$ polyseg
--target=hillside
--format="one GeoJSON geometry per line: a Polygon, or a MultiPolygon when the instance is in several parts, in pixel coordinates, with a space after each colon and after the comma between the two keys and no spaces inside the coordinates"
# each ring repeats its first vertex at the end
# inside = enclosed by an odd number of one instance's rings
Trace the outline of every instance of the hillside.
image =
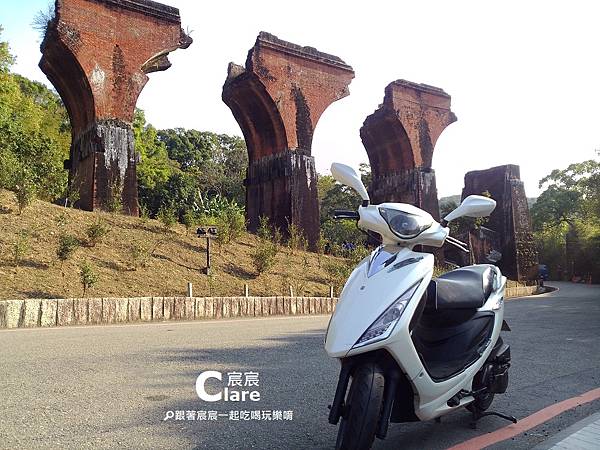
{"type": "MultiPolygon", "coordinates": [[[[330,294],[326,271],[320,268],[316,253],[298,252],[292,255],[286,247],[281,247],[274,268],[267,273],[256,276],[250,255],[256,244],[256,237],[246,232],[237,242],[222,246],[212,243],[212,273],[210,277],[202,273],[205,266],[206,240],[198,238],[179,224],[171,230],[165,230],[159,221],[136,218],[107,213],[88,212],[62,207],[37,200],[19,216],[12,192],[0,190],[0,299],[78,297],[82,295],[79,273],[81,263],[87,261],[98,275],[98,283],[88,292],[88,296],[103,297],[156,296],[186,296],[187,282],[193,282],[195,296],[227,296],[244,294],[244,283],[249,285],[250,295],[289,295],[289,286],[293,285],[296,295],[324,296],[330,294]],[[56,253],[60,234],[73,234],[83,243],[63,265],[62,269],[56,253]],[[86,228],[99,220],[109,227],[109,233],[94,247],[85,246],[86,228]],[[20,241],[26,249],[19,265],[14,264],[15,243],[20,241]]],[[[339,259],[324,255],[321,259],[321,267],[339,259]]]]}

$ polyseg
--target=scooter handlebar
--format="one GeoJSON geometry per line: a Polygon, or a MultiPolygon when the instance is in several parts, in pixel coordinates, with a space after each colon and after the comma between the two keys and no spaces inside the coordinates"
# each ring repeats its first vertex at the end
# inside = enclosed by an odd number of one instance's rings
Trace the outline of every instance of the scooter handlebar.
{"type": "Polygon", "coordinates": [[[333,214],[333,218],[337,220],[348,219],[355,220],[359,220],[360,217],[358,212],[353,210],[334,210],[333,214]]]}

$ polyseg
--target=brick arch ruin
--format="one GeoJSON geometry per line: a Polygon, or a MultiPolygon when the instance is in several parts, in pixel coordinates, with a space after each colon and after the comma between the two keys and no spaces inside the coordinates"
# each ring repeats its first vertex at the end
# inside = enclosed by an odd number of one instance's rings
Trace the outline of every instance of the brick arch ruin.
{"type": "Polygon", "coordinates": [[[455,115],[450,109],[450,96],[441,89],[428,85],[415,83],[404,80],[396,80],[388,85],[385,89],[384,101],[374,113],[367,117],[360,130],[360,135],[367,152],[371,166],[372,174],[371,196],[374,203],[389,202],[409,203],[428,211],[434,218],[439,219],[439,209],[434,171],[432,167],[433,151],[438,138],[446,127],[457,120],[455,115]]]}
{"type": "Polygon", "coordinates": [[[249,230],[257,230],[260,216],[265,216],[285,232],[289,223],[294,223],[303,230],[312,245],[319,235],[319,209],[316,184],[317,180],[314,158],[311,154],[313,133],[321,115],[331,103],[349,95],[348,85],[354,77],[354,70],[338,57],[321,52],[311,47],[303,47],[282,40],[268,33],[261,32],[249,53],[244,67],[231,63],[223,90],[222,98],[232,112],[241,129],[247,144],[249,159],[246,180],[246,213],[249,230]]]}
{"type": "Polygon", "coordinates": [[[70,157],[65,166],[69,171],[70,188],[79,190],[78,206],[87,210],[102,208],[115,198],[122,204],[124,213],[138,215],[138,201],[136,171],[137,156],[134,147],[132,124],[137,100],[148,79],[147,73],[169,69],[168,53],[179,48],[187,48],[193,40],[183,32],[178,9],[147,0],[57,0],[55,4],[55,17],[49,22],[41,48],[43,55],[39,65],[62,98],[71,120],[72,138],[70,157]]]}

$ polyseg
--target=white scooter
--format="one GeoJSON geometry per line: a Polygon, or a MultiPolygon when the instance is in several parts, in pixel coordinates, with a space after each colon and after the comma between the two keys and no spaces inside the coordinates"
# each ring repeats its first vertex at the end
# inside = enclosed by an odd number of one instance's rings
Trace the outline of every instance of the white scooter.
{"type": "Polygon", "coordinates": [[[441,247],[446,241],[468,252],[465,244],[449,236],[448,222],[462,216],[481,217],[490,215],[496,204],[494,200],[481,196],[470,195],[438,224],[427,212],[408,204],[397,203],[369,204],[369,196],[357,173],[345,164],[333,163],[330,171],[336,180],[356,190],[364,201],[357,211],[336,211],[336,217],[357,219],[359,229],[380,235],[382,244],[356,267],[345,284],[327,330],[325,348],[328,355],[341,361],[341,369],[334,399],[330,408],[329,423],[340,423],[336,449],[369,449],[375,436],[384,440],[390,423],[431,420],[464,406],[473,414],[473,424],[484,415],[496,415],[516,423],[514,417],[487,411],[495,394],[504,393],[507,387],[510,349],[500,338],[500,330],[510,330],[503,318],[505,278],[497,267],[486,264],[463,267],[449,272],[433,280],[434,258],[432,254],[412,251],[418,245],[441,247]]]}

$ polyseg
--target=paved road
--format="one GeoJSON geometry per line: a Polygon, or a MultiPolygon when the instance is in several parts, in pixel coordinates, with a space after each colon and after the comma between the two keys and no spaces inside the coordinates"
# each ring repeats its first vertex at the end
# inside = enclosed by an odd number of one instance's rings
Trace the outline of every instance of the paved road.
{"type": "MultiPolygon", "coordinates": [[[[326,419],[337,376],[338,363],[327,358],[322,347],[327,318],[322,316],[225,321],[0,331],[0,448],[295,448],[333,448],[336,430],[326,419]],[[243,405],[219,402],[212,409],[199,401],[194,388],[195,379],[202,370],[259,371],[261,399],[258,407],[247,402],[243,405]],[[219,417],[217,421],[162,421],[168,410],[210,410],[226,413],[230,410],[293,410],[293,421],[232,421],[219,417]]],[[[522,417],[554,403],[600,386],[600,287],[559,283],[560,291],[532,298],[512,300],[507,303],[506,318],[514,329],[505,339],[511,343],[513,359],[509,391],[495,401],[495,408],[522,417]]],[[[407,448],[441,449],[506,425],[500,418],[484,418],[476,431],[468,427],[469,415],[462,410],[445,417],[441,423],[392,424],[388,440],[375,444],[378,449],[407,448]]],[[[529,448],[578,420],[600,410],[600,402],[596,401],[571,411],[513,440],[498,444],[492,448],[529,448]]]]}

